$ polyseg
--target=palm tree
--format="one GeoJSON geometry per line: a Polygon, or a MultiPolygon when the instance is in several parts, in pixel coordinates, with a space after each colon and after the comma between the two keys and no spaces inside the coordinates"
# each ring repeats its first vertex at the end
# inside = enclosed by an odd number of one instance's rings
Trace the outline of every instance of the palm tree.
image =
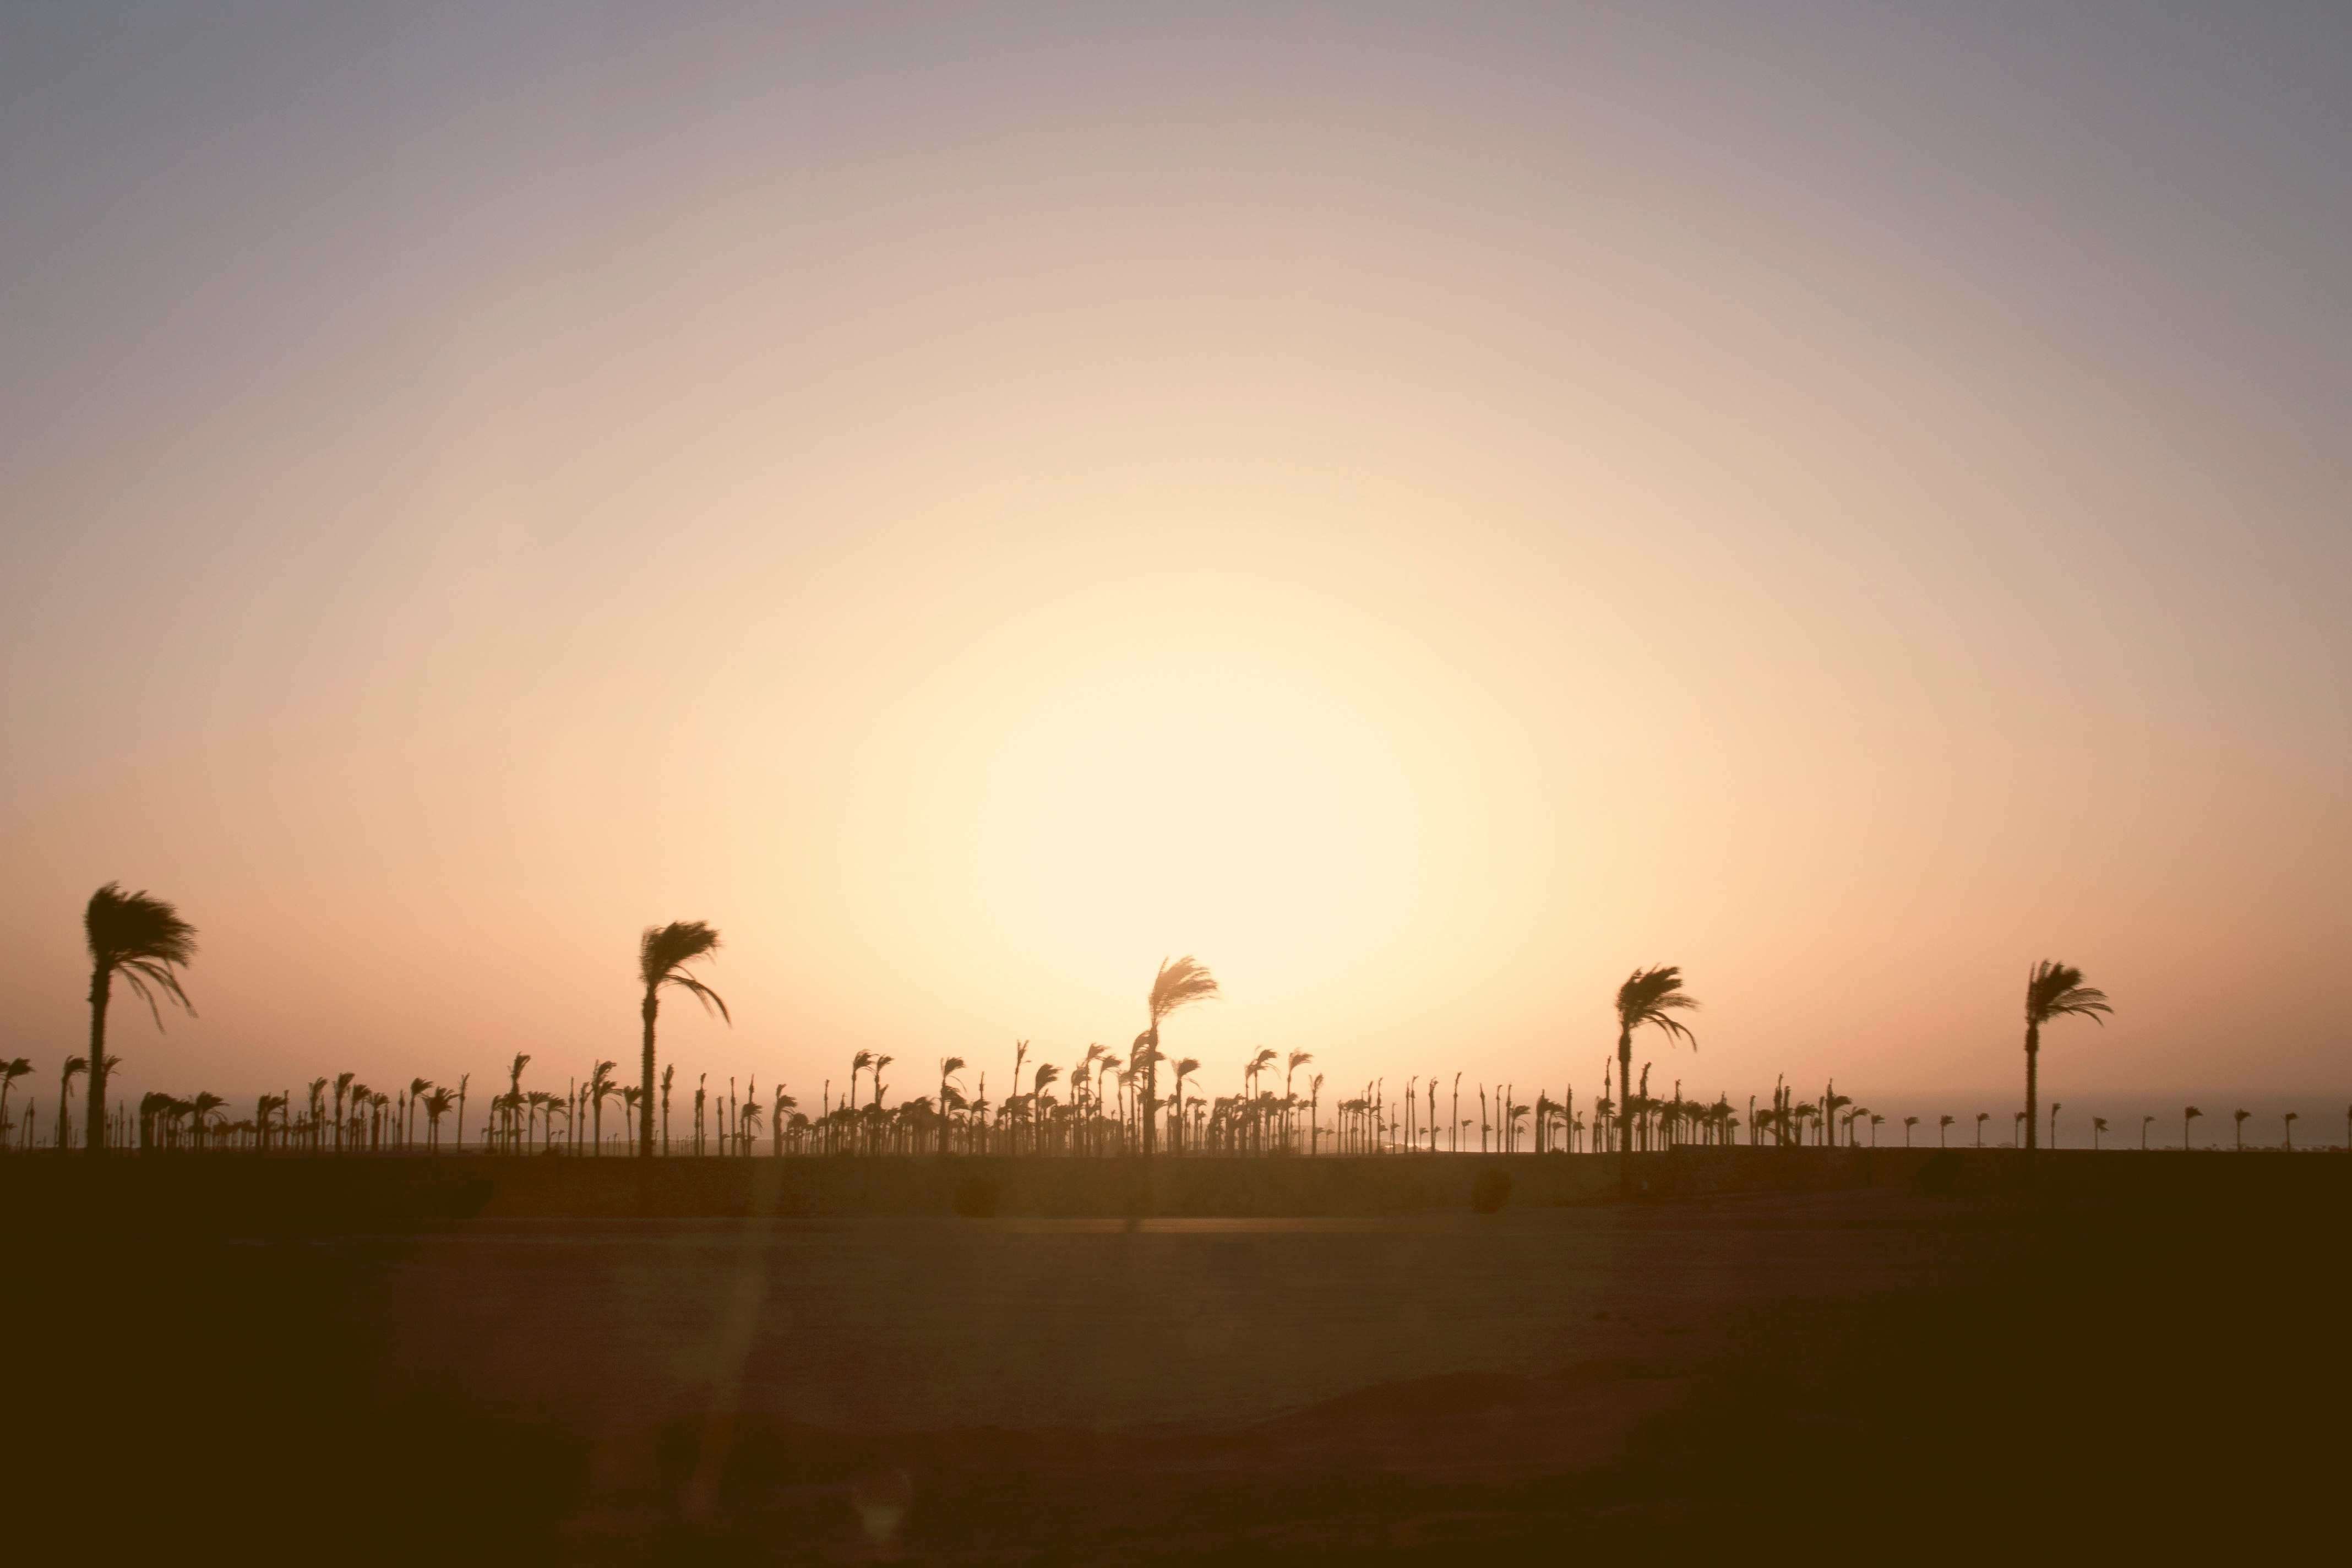
{"type": "Polygon", "coordinates": [[[2100,1148],[2102,1137],[2108,1129],[2107,1121],[2102,1117],[2094,1117],[2095,1152],[2100,1148]]]}
{"type": "Polygon", "coordinates": [[[470,1074],[462,1075],[458,1088],[458,1121],[456,1135],[456,1142],[459,1152],[463,1152],[463,1134],[467,1089],[469,1083],[470,1074]]]}
{"type": "MultiPolygon", "coordinates": [[[[1179,1107],[1182,1105],[1184,1097],[1183,1085],[1186,1079],[1198,1072],[1201,1063],[1195,1058],[1186,1057],[1176,1060],[1171,1065],[1174,1078],[1174,1099],[1179,1107]]],[[[1182,1119],[1181,1115],[1171,1125],[1171,1152],[1181,1153],[1181,1140],[1182,1119]]]]}
{"type": "Polygon", "coordinates": [[[5,1148],[9,1141],[10,1125],[6,1111],[7,1099],[14,1082],[19,1078],[29,1075],[33,1069],[28,1058],[20,1057],[0,1064],[0,1148],[5,1148]]]}
{"type": "Polygon", "coordinates": [[[73,1079],[88,1069],[89,1060],[86,1057],[71,1056],[66,1058],[61,1075],[60,1098],[57,1131],[57,1146],[61,1151],[68,1147],[70,1124],[69,1103],[73,1079]]]}
{"type": "Polygon", "coordinates": [[[2143,1116],[2143,1140],[2142,1148],[2143,1152],[2147,1152],[2149,1129],[2156,1117],[2152,1114],[2143,1116]]]}
{"type": "Polygon", "coordinates": [[[2040,1035],[2042,1025],[2063,1016],[2081,1016],[2100,1023],[2112,1010],[2103,991],[2084,985],[2080,969],[2046,960],[2040,962],[2030,975],[2025,1002],[2027,1074],[2025,1146],[2029,1152],[2035,1148],[2040,1035]]]}
{"type": "Polygon", "coordinates": [[[1143,1051],[1145,1113],[1142,1118],[1142,1152],[1147,1159],[1154,1152],[1158,1069],[1160,1025],[1171,1015],[1183,1007],[1218,996],[1218,982],[1190,954],[1172,962],[1164,958],[1147,996],[1148,1024],[1148,1050],[1143,1051]]]}
{"type": "Polygon", "coordinates": [[[2050,1142],[2053,1148],[2057,1147],[2056,1126],[2058,1113],[2063,1107],[2059,1102],[2053,1102],[2050,1113],[2050,1142]]]}
{"type": "Polygon", "coordinates": [[[2233,1118],[2235,1136],[2235,1148],[2237,1152],[2243,1152],[2243,1123],[2252,1115],[2251,1111],[2242,1108],[2233,1112],[2233,1118]]]}
{"type": "Polygon", "coordinates": [[[960,1088],[951,1084],[952,1076],[964,1069],[967,1064],[963,1058],[950,1056],[942,1059],[940,1066],[940,1112],[938,1146],[938,1152],[944,1157],[949,1152],[950,1121],[947,1114],[951,1087],[960,1094],[960,1088]]]}
{"type": "Polygon", "coordinates": [[[1911,1131],[1916,1125],[1919,1119],[1916,1116],[1906,1116],[1903,1121],[1906,1135],[1906,1149],[1909,1148],[1911,1144],[1911,1131]]]}
{"type": "Polygon", "coordinates": [[[602,1155],[601,1114],[603,1104],[617,1094],[619,1087],[612,1076],[618,1064],[611,1059],[593,1063],[591,1075],[583,1091],[589,1103],[592,1115],[592,1134],[595,1154],[602,1155]]]}
{"type": "Polygon", "coordinates": [[[675,1074],[674,1063],[664,1066],[659,1082],[661,1119],[661,1152],[665,1157],[668,1154],[668,1130],[671,1090],[675,1074]]]}
{"type": "Polygon", "coordinates": [[[323,1110],[324,1097],[330,1081],[324,1076],[312,1080],[308,1087],[308,1115],[310,1126],[310,1144],[313,1152],[319,1152],[323,1127],[323,1110]]]}
{"type": "Polygon", "coordinates": [[[1984,1123],[1990,1119],[1990,1112],[1979,1112],[1976,1118],[1976,1147],[1981,1150],[1984,1123]]]}
{"type": "Polygon", "coordinates": [[[2205,1115],[2200,1109],[2193,1105],[2184,1107],[2184,1150],[2189,1149],[2189,1125],[2193,1121],[2205,1115]]]}
{"type": "MultiPolygon", "coordinates": [[[[1615,1000],[1620,1026],[1618,1062],[1620,1084],[1632,1082],[1631,1049],[1633,1032],[1645,1026],[1655,1026],[1670,1038],[1687,1040],[1696,1050],[1696,1037],[1674,1015],[1676,1011],[1698,1009],[1698,1002],[1682,991],[1678,965],[1663,965],[1635,970],[1621,985],[1615,1000]]],[[[1619,1139],[1621,1194],[1629,1197],[1633,1191],[1628,1123],[1621,1122],[1619,1139]]]]}
{"type": "MultiPolygon", "coordinates": [[[[719,933],[698,920],[646,928],[640,941],[639,978],[645,988],[641,1009],[643,1037],[639,1093],[641,1104],[651,1105],[656,1092],[656,1027],[661,989],[674,985],[692,993],[709,1011],[714,1009],[731,1026],[731,1017],[721,997],[687,972],[684,965],[714,952],[721,943],[719,933]]],[[[650,1159],[653,1151],[651,1118],[639,1117],[639,1156],[650,1159]]]]}
{"type": "Polygon", "coordinates": [[[149,1007],[160,1032],[162,1026],[158,993],[194,1016],[194,1009],[182,986],[178,971],[191,962],[196,950],[194,929],[170,904],[142,892],[128,895],[111,881],[92,894],[85,911],[85,932],[92,965],[90,1036],[88,1058],[90,1067],[85,1144],[89,1154],[102,1153],[106,1140],[105,1108],[106,1078],[112,1062],[106,1055],[106,1022],[112,982],[117,974],[149,1007]]]}
{"type": "Polygon", "coordinates": [[[2290,1111],[2284,1116],[2284,1149],[2292,1152],[2292,1123],[2300,1117],[2298,1112],[2290,1111]]]}
{"type": "MultiPolygon", "coordinates": [[[[1295,1114],[1295,1100],[1292,1090],[1292,1081],[1297,1069],[1301,1067],[1311,1064],[1314,1058],[1310,1053],[1301,1050],[1292,1050],[1286,1058],[1285,1100],[1286,1107],[1292,1108],[1286,1114],[1285,1139],[1285,1151],[1289,1152],[1294,1139],[1287,1118],[1295,1114]]],[[[1433,1097],[1434,1082],[1433,1078],[1431,1091],[1433,1097]]],[[[1178,1089],[1181,1096],[1181,1080],[1178,1089]]]]}
{"type": "Polygon", "coordinates": [[[456,1100],[456,1096],[447,1088],[436,1088],[425,1097],[424,1106],[428,1123],[428,1152],[438,1152],[438,1129],[443,1117],[448,1112],[456,1100]]]}
{"type": "Polygon", "coordinates": [[[355,1079],[355,1074],[349,1072],[338,1074],[334,1081],[335,1149],[339,1154],[344,1150],[345,1126],[344,1107],[347,1094],[355,1079]]]}
{"type": "Polygon", "coordinates": [[[421,1099],[434,1085],[420,1077],[413,1079],[407,1089],[407,1102],[403,1131],[403,1144],[413,1143],[414,1121],[421,1099]]]}
{"type": "Polygon", "coordinates": [[[1940,1115],[1938,1123],[1939,1142],[1939,1148],[1947,1147],[1947,1131],[1950,1125],[1954,1124],[1955,1118],[1948,1114],[1940,1115]]]}

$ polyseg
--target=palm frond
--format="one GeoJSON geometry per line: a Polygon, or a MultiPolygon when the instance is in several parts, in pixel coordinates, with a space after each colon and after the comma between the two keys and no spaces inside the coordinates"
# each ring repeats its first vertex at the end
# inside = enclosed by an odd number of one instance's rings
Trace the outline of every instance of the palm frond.
{"type": "Polygon", "coordinates": [[[2103,1016],[2113,1012],[2104,991],[2083,984],[2083,973],[2075,967],[2045,960],[2039,963],[2030,975],[2025,1005],[2027,1023],[2035,1026],[2060,1016],[2085,1016],[2103,1024],[2103,1016]]]}
{"type": "Polygon", "coordinates": [[[1190,954],[1171,962],[1164,958],[1147,999],[1149,1015],[1155,1025],[1178,1008],[1215,997],[1219,991],[1218,982],[1190,954]]]}
{"type": "Polygon", "coordinates": [[[1662,965],[1635,970],[1621,986],[1615,1001],[1622,1032],[1629,1034],[1645,1026],[1655,1026],[1673,1038],[1681,1038],[1696,1049],[1696,1036],[1672,1013],[1681,1010],[1698,1010],[1700,1003],[1681,990],[1681,978],[1678,965],[1662,965]]]}

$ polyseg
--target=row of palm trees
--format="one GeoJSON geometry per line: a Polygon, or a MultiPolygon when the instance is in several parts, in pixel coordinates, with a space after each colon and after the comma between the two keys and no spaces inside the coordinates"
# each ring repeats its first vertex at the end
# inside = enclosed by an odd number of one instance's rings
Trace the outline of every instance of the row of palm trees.
{"type": "MultiPolygon", "coordinates": [[[[861,1050],[852,1058],[848,1090],[836,1103],[828,1079],[813,1114],[778,1082],[763,1099],[755,1078],[717,1092],[703,1074],[693,1088],[689,1124],[672,1143],[674,1067],[656,1063],[659,1007],[667,992],[683,991],[731,1025],[726,1002],[691,967],[718,952],[720,934],[698,920],[646,928],[638,943],[641,1047],[635,1084],[621,1081],[614,1060],[593,1061],[561,1092],[523,1088],[528,1053],[508,1064],[508,1089],[488,1100],[478,1138],[485,1152],[593,1153],[632,1145],[639,1156],[672,1153],[772,1154],[956,1152],[1108,1156],[1183,1152],[1265,1154],[1467,1152],[1474,1126],[1480,1153],[1617,1152],[1629,1191],[1633,1152],[1739,1142],[1786,1147],[1875,1144],[1885,1118],[1827,1085],[1818,1100],[1800,1101],[1783,1079],[1762,1106],[1751,1096],[1743,1119],[1726,1094],[1710,1103],[1651,1093],[1649,1062],[1634,1079],[1633,1041],[1645,1029],[1696,1050],[1697,1038],[1682,1016],[1699,1009],[1674,964],[1636,969],[1618,989],[1616,1060],[1602,1063],[1601,1089],[1580,1113],[1574,1089],[1520,1101],[1514,1083],[1470,1085],[1477,1115],[1467,1115],[1462,1072],[1447,1085],[1414,1075],[1393,1100],[1381,1079],[1335,1102],[1331,1126],[1322,1121],[1324,1079],[1309,1052],[1258,1049],[1244,1066],[1235,1094],[1193,1093],[1202,1064],[1161,1051],[1163,1028],[1179,1011],[1220,995],[1218,982],[1192,955],[1162,962],[1146,994],[1144,1024],[1124,1058],[1097,1043],[1067,1068],[1029,1061],[1029,1041],[1015,1042],[1009,1091],[992,1102],[984,1072],[968,1095],[961,1057],[940,1060],[937,1092],[885,1106],[890,1055],[861,1050]],[[615,1112],[616,1141],[604,1132],[607,1107],[615,1112]]],[[[233,1122],[220,1096],[147,1093],[136,1110],[108,1106],[107,1011],[117,981],[147,1004],[160,1029],[164,1001],[194,1014],[180,974],[195,954],[194,931],[168,902],[110,883],[92,895],[84,915],[91,966],[89,1051],[64,1062],[53,1146],[69,1146],[74,1083],[87,1077],[81,1146],[95,1152],[135,1139],[141,1150],[240,1149],[311,1152],[439,1152],[452,1114],[451,1147],[465,1147],[470,1074],[451,1088],[420,1078],[388,1089],[372,1089],[351,1072],[312,1079],[299,1110],[291,1091],[258,1096],[251,1117],[233,1122]]],[[[2012,1143],[2039,1148],[2038,1066],[2042,1029],[2063,1016],[2103,1022],[2112,1006],[2074,967],[2044,960],[2030,972],[2025,998],[2026,1106],[2016,1113],[2012,1143]]],[[[31,1147],[38,1134],[35,1106],[12,1123],[9,1093],[31,1064],[0,1061],[0,1147],[31,1147]]],[[[1990,1111],[1978,1113],[1973,1142],[1981,1148],[1990,1111]]],[[[1938,1146],[1947,1146],[1954,1117],[1938,1118],[1938,1146]]],[[[2110,1132],[2105,1119],[2093,1117],[2095,1148],[2110,1132]]],[[[2201,1110],[2185,1107],[2183,1144],[2201,1110]]],[[[1907,1147],[1921,1119],[1901,1119],[1907,1147]]],[[[2062,1106],[2049,1108],[2052,1141],[2062,1106]]]]}

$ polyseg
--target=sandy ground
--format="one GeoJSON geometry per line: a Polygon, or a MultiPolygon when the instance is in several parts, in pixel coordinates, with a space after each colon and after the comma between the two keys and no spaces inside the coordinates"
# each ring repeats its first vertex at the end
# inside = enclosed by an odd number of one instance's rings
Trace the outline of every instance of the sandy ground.
{"type": "Polygon", "coordinates": [[[1446,1561],[1600,1548],[1663,1559],[1857,1531],[1916,1554],[1971,1555],[2006,1539],[2152,1550],[2258,1516],[2274,1546],[2320,1527],[2347,1457],[2346,1217],[2331,1211],[2179,1215],[1998,1196],[1854,1192],[1368,1220],[982,1220],[476,1222],[422,1236],[52,1240],[22,1245],[4,1293],[32,1434],[11,1470],[55,1508],[14,1515],[19,1542],[73,1521],[123,1547],[205,1510],[359,1557],[521,1561],[1446,1561]]]}

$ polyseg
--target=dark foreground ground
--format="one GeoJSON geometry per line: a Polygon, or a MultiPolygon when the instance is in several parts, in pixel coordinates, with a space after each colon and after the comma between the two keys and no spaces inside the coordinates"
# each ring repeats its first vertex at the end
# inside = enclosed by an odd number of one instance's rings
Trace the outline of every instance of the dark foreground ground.
{"type": "Polygon", "coordinates": [[[11,1560],[192,1558],[620,1563],[814,1561],[1436,1563],[1581,1558],[2150,1555],[2340,1552],[2352,1390],[2345,1184],[2315,1162],[2294,1178],[2086,1189],[1879,1186],[1303,1217],[495,1218],[352,1228],[272,1221],[42,1223],[14,1186],[0,1291],[6,1408],[0,1532],[11,1560]]]}

